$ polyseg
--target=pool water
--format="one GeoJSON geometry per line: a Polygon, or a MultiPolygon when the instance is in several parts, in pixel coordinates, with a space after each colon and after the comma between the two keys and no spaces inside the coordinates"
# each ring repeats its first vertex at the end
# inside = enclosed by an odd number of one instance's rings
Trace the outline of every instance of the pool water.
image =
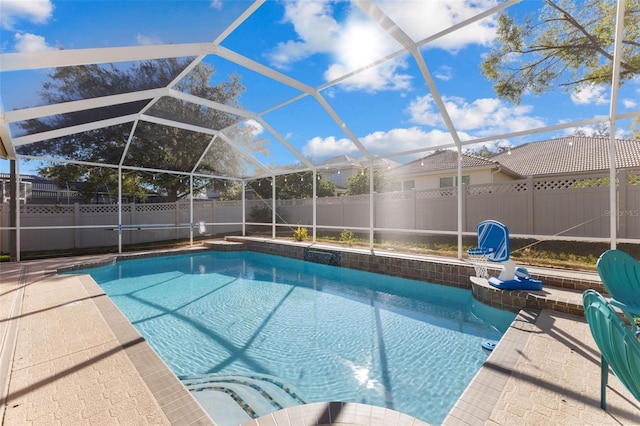
{"type": "Polygon", "coordinates": [[[178,377],[193,377],[214,374],[229,375],[258,373],[275,377],[293,386],[307,402],[336,401],[356,402],[391,408],[433,424],[440,424],[488,356],[481,344],[488,340],[499,340],[514,318],[515,314],[489,307],[474,300],[470,291],[455,288],[252,252],[209,252],[121,261],[114,264],[80,271],[89,273],[178,377]]]}

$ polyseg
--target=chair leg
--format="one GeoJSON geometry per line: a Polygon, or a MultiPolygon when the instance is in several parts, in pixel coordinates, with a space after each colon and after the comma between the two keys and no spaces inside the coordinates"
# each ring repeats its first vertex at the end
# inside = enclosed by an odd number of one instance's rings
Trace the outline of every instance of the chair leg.
{"type": "Polygon", "coordinates": [[[603,355],[601,357],[601,408],[606,411],[606,390],[608,379],[608,370],[609,366],[603,355]]]}

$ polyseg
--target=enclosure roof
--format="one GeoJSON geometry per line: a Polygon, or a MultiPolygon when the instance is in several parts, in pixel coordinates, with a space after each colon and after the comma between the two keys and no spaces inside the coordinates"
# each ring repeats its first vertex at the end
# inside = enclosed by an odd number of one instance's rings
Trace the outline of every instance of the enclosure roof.
{"type": "MultiPolygon", "coordinates": [[[[99,2],[46,0],[38,3],[3,3],[0,85],[2,100],[0,115],[0,158],[31,160],[30,164],[71,163],[118,168],[154,174],[162,173],[232,179],[251,179],[342,165],[327,160],[341,157],[363,165],[411,163],[445,148],[461,151],[482,147],[512,146],[560,137],[598,123],[607,122],[617,131],[628,131],[630,119],[640,114],[636,102],[638,81],[619,86],[619,64],[613,60],[611,82],[568,93],[559,86],[542,95],[526,94],[517,106],[500,99],[482,73],[480,64],[496,43],[498,15],[505,12],[519,22],[540,15],[547,1],[433,0],[422,2],[397,0],[309,1],[227,1],[99,2]],[[68,98],[41,97],[48,75],[69,73],[76,66],[94,67],[106,76],[101,87],[75,85],[65,88],[68,98]],[[176,150],[172,140],[188,145],[192,160],[158,163],[150,153],[176,150]],[[161,79],[145,78],[148,64],[167,59],[176,60],[181,66],[161,79]],[[236,75],[245,90],[234,99],[224,98],[214,88],[228,81],[236,75]],[[211,66],[216,72],[202,88],[187,85],[199,77],[199,65],[211,66]],[[128,80],[109,80],[106,75],[136,69],[137,86],[128,80]],[[83,150],[69,148],[71,138],[85,142],[83,150]],[[100,151],[105,155],[96,161],[90,154],[100,151]]],[[[562,142],[525,145],[521,152],[533,150],[538,159],[525,174],[541,172],[564,162],[568,171],[584,168],[591,148],[581,142],[562,155],[544,154],[565,147],[562,142]],[[579,148],[587,157],[574,156],[579,148]]],[[[627,163],[638,151],[621,152],[620,160],[627,163]]],[[[620,52],[619,41],[608,54],[615,59],[620,52]]],[[[621,38],[623,26],[616,26],[616,40],[621,38]]],[[[509,160],[502,156],[494,159],[509,166],[509,160]]],[[[445,163],[433,162],[427,168],[443,167],[445,163]]],[[[599,162],[591,167],[604,168],[607,162],[599,162]]]]}

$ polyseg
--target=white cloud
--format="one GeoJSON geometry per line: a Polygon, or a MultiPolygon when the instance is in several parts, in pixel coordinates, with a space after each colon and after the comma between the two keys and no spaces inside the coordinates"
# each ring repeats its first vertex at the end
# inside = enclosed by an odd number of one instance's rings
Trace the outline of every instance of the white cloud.
{"type": "MultiPolygon", "coordinates": [[[[412,76],[397,72],[407,67],[406,62],[402,59],[397,59],[385,63],[377,67],[366,70],[346,79],[341,83],[341,87],[346,91],[363,90],[369,92],[375,92],[385,90],[410,90],[411,86],[412,76]]],[[[326,80],[331,81],[346,74],[350,70],[343,65],[337,63],[330,66],[324,74],[326,80]]]]}
{"type": "Polygon", "coordinates": [[[162,44],[162,40],[156,37],[151,36],[138,33],[136,36],[136,42],[140,45],[144,46],[149,45],[155,45],[162,44]]]}
{"type": "Polygon", "coordinates": [[[0,25],[3,29],[12,30],[17,21],[24,19],[32,23],[39,24],[44,24],[51,18],[53,10],[53,4],[48,0],[0,0],[0,7],[2,11],[0,15],[0,25]]]}
{"type": "Polygon", "coordinates": [[[435,77],[439,79],[444,81],[448,81],[452,79],[453,77],[453,69],[448,66],[444,65],[440,67],[439,67],[437,71],[435,73],[435,77]]]}
{"type": "Polygon", "coordinates": [[[578,105],[603,105],[609,103],[606,94],[606,87],[603,85],[596,85],[586,84],[588,85],[583,85],[572,92],[571,98],[574,103],[578,105]]]}
{"type": "Polygon", "coordinates": [[[15,45],[15,50],[18,52],[35,52],[49,50],[53,48],[47,44],[44,37],[29,33],[17,33],[14,35],[15,45]]]}
{"type": "Polygon", "coordinates": [[[635,99],[626,98],[622,100],[624,107],[629,108],[634,108],[638,106],[638,104],[635,99]]]}
{"type": "MultiPolygon", "coordinates": [[[[507,104],[496,98],[487,98],[477,99],[470,103],[459,97],[442,97],[446,110],[454,125],[460,131],[472,131],[477,136],[486,136],[495,134],[515,132],[545,126],[544,121],[537,117],[531,116],[532,107],[525,105],[515,107],[507,104]]],[[[424,95],[416,98],[410,102],[407,112],[410,117],[410,121],[417,124],[435,127],[444,125],[444,121],[431,95],[424,95]]]]}
{"type": "Polygon", "coordinates": [[[221,10],[223,6],[222,0],[213,0],[210,2],[210,6],[212,9],[221,10]]]}
{"type": "Polygon", "coordinates": [[[315,137],[308,142],[302,149],[303,155],[315,159],[324,159],[339,155],[357,154],[359,150],[349,138],[337,138],[333,136],[324,138],[315,137]]]}
{"type": "Polygon", "coordinates": [[[295,31],[300,39],[277,43],[277,48],[267,54],[271,64],[284,70],[292,63],[306,58],[317,53],[330,53],[341,29],[331,15],[331,9],[329,4],[322,1],[299,1],[285,3],[285,14],[284,21],[293,25],[295,31]],[[317,30],[322,27],[322,31],[317,30]]]}
{"type": "MultiPolygon", "coordinates": [[[[292,24],[298,38],[280,43],[266,55],[272,65],[281,69],[286,69],[296,62],[318,54],[329,55],[331,63],[324,72],[324,78],[329,82],[399,50],[401,46],[358,8],[328,1],[298,1],[286,3],[284,22],[292,24]],[[334,18],[333,9],[337,5],[346,8],[344,14],[345,18],[339,22],[334,18]]],[[[496,4],[496,0],[463,0],[457,1],[431,0],[420,2],[413,2],[409,8],[399,8],[393,1],[381,4],[381,8],[408,33],[417,41],[424,37],[425,28],[431,34],[470,17],[496,4]]],[[[377,91],[382,90],[407,90],[411,88],[411,77],[404,72],[407,66],[406,57],[390,60],[363,73],[341,82],[341,87],[351,90],[377,91]]],[[[454,32],[430,45],[455,51],[471,44],[489,44],[495,37],[495,18],[489,18],[468,27],[454,32]]],[[[442,69],[437,77],[446,79],[449,73],[442,69]]]]}
{"type": "Polygon", "coordinates": [[[242,127],[249,129],[251,133],[254,137],[264,133],[264,127],[257,121],[253,119],[250,119],[243,123],[242,127]]]}
{"type": "MultiPolygon", "coordinates": [[[[380,4],[381,9],[416,42],[424,39],[476,15],[497,5],[499,2],[495,0],[435,0],[411,2],[411,7],[397,7],[397,0],[383,0],[380,4]]],[[[451,51],[456,51],[470,44],[488,45],[494,41],[495,35],[496,15],[486,18],[473,24],[462,28],[429,43],[426,47],[436,47],[451,51]]]]}
{"type": "MultiPolygon", "coordinates": [[[[433,130],[426,132],[418,127],[397,128],[386,131],[377,131],[360,138],[360,142],[372,153],[379,155],[390,154],[390,153],[423,149],[427,151],[432,147],[440,146],[452,143],[451,135],[447,132],[439,130],[433,130]]],[[[341,155],[361,155],[359,149],[347,138],[338,138],[331,136],[326,138],[316,137],[309,141],[302,149],[303,154],[317,161],[341,155]]]]}

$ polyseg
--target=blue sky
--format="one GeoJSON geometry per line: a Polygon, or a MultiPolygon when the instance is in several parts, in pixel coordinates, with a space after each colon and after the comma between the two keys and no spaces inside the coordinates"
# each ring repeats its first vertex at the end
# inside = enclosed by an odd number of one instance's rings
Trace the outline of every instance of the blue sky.
{"type": "MultiPolygon", "coordinates": [[[[76,49],[176,43],[213,42],[251,3],[247,1],[196,0],[186,1],[73,1],[0,0],[0,52],[5,53],[54,49],[76,49]]],[[[250,59],[270,67],[311,87],[317,88],[399,50],[401,46],[351,2],[303,1],[268,1],[219,44],[250,59]]],[[[490,84],[480,73],[480,62],[495,40],[495,15],[422,46],[421,53],[460,138],[464,141],[608,115],[610,88],[606,86],[587,86],[574,93],[559,91],[538,96],[526,96],[518,107],[498,99],[490,84]]],[[[414,58],[405,53],[328,87],[320,92],[347,127],[373,156],[387,156],[396,161],[407,161],[412,156],[392,157],[392,153],[425,150],[413,157],[428,154],[430,147],[451,143],[452,139],[414,58]]],[[[307,98],[262,115],[266,122],[302,154],[316,164],[337,155],[362,156],[357,147],[314,99],[307,98]]],[[[416,42],[498,4],[492,0],[407,1],[384,0],[374,2],[416,42]]],[[[240,101],[244,108],[258,114],[296,96],[301,92],[212,55],[203,60],[217,67],[219,79],[232,72],[239,72],[247,89],[240,101]]],[[[47,70],[0,72],[2,107],[3,111],[39,105],[38,90],[47,70]]],[[[299,160],[258,124],[257,132],[269,141],[270,154],[257,156],[264,164],[278,166],[294,165],[299,160]]],[[[640,82],[624,84],[619,95],[618,112],[637,111],[640,82]]],[[[512,145],[571,134],[575,128],[487,143],[512,145]]],[[[528,0],[510,7],[509,12],[520,17],[543,6],[540,1],[528,0]]],[[[617,129],[618,137],[629,136],[628,123],[620,122],[617,129]]],[[[8,161],[0,160],[0,172],[8,171],[8,161]]],[[[33,164],[26,163],[21,170],[28,171],[33,164]]]]}

